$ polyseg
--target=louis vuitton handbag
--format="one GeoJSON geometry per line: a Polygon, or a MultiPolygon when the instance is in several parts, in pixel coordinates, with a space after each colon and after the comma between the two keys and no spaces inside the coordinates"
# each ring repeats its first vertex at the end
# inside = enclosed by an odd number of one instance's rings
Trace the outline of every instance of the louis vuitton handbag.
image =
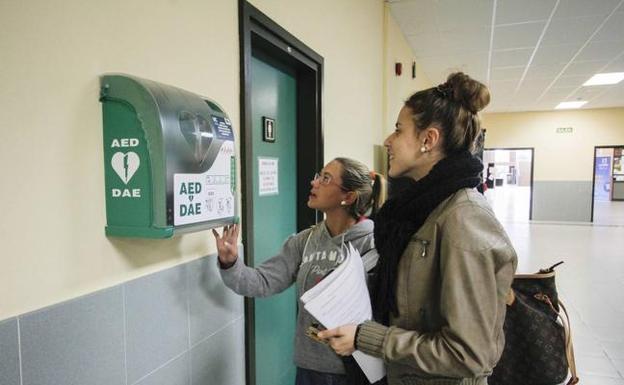
{"type": "Polygon", "coordinates": [[[561,384],[567,379],[569,370],[571,376],[567,384],[570,385],[578,383],[568,315],[564,306],[559,300],[555,283],[555,267],[564,262],[560,262],[534,274],[521,274],[514,277],[512,288],[508,297],[506,318],[504,324],[504,331],[506,340],[503,354],[488,381],[488,385],[552,385],[561,384]]]}

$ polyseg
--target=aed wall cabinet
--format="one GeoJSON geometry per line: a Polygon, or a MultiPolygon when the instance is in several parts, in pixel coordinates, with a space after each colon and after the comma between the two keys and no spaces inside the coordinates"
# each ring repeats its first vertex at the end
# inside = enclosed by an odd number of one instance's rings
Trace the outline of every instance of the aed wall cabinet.
{"type": "Polygon", "coordinates": [[[234,135],[231,123],[224,110],[211,100],[178,88],[127,75],[107,74],[100,77],[100,99],[103,110],[103,134],[107,223],[106,234],[110,236],[153,238],[167,238],[177,233],[198,231],[234,222],[237,213],[236,200],[235,150],[234,135]]]}

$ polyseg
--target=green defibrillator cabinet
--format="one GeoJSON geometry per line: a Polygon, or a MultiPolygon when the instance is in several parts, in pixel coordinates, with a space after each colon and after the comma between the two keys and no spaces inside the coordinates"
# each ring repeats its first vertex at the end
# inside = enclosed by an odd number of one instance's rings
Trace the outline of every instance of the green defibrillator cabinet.
{"type": "Polygon", "coordinates": [[[167,238],[177,233],[197,231],[234,222],[237,217],[234,132],[227,114],[212,100],[175,87],[127,75],[111,74],[100,77],[100,99],[103,111],[103,134],[107,225],[106,234],[110,236],[153,238],[167,238]]]}

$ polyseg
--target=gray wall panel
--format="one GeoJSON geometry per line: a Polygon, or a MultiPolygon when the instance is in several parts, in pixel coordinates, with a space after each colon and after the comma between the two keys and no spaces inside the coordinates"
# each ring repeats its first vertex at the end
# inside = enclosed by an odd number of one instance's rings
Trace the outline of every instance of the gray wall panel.
{"type": "Polygon", "coordinates": [[[40,310],[20,317],[23,385],[124,385],[123,305],[121,287],[116,287],[40,310]]]}
{"type": "MultiPolygon", "coordinates": [[[[243,314],[244,299],[225,286],[222,281],[218,269],[216,256],[211,256],[186,264],[189,277],[190,318],[191,334],[191,345],[194,346],[243,314]]],[[[242,253],[238,257],[243,258],[242,253]]]]}
{"type": "Polygon", "coordinates": [[[0,322],[0,385],[20,385],[19,370],[19,357],[18,334],[17,318],[13,318],[0,322]]]}
{"type": "Polygon", "coordinates": [[[592,190],[592,185],[591,181],[535,181],[533,193],[533,220],[558,221],[589,222],[591,218],[592,190]]]}
{"type": "Polygon", "coordinates": [[[182,355],[137,383],[135,385],[190,385],[190,374],[189,370],[190,366],[189,353],[187,352],[182,355]]]}
{"type": "Polygon", "coordinates": [[[193,377],[193,385],[245,385],[245,361],[243,299],[224,286],[217,270],[215,254],[104,290],[0,322],[0,385],[190,385],[193,377]],[[21,339],[23,383],[20,383],[18,320],[21,339]]]}
{"type": "Polygon", "coordinates": [[[178,266],[129,282],[125,284],[125,298],[128,384],[132,384],[188,349],[189,345],[187,286],[186,273],[183,266],[178,266]]]}
{"type": "Polygon", "coordinates": [[[245,385],[244,321],[242,317],[227,326],[203,342],[192,348],[191,353],[191,380],[193,385],[245,385]]]}

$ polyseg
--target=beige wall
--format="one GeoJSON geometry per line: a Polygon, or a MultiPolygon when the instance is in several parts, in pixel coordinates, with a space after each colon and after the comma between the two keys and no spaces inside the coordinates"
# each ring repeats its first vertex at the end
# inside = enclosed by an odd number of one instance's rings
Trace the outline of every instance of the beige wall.
{"type": "Polygon", "coordinates": [[[624,145],[624,108],[606,109],[513,113],[492,113],[482,115],[482,125],[487,131],[485,147],[489,148],[502,147],[535,147],[534,181],[592,181],[594,146],[605,145],[624,145]],[[556,127],[573,127],[573,134],[556,134],[556,127]]]}
{"type": "Polygon", "coordinates": [[[416,69],[416,78],[412,79],[412,64],[415,60],[413,51],[400,30],[396,20],[391,16],[389,4],[386,4],[385,21],[385,51],[384,72],[386,81],[385,86],[384,120],[383,132],[385,137],[394,130],[397,116],[406,99],[415,92],[423,89],[431,87],[431,82],[424,73],[421,66],[417,62],[416,69]],[[395,76],[395,63],[402,63],[403,71],[401,76],[395,76]]]}
{"type": "MultiPolygon", "coordinates": [[[[90,2],[67,0],[62,6],[43,0],[5,0],[0,3],[0,110],[0,162],[3,166],[2,217],[0,224],[0,320],[116,284],[215,252],[212,236],[207,231],[161,240],[109,239],[104,236],[105,221],[101,107],[98,101],[98,75],[109,72],[127,73],[183,88],[213,98],[225,108],[238,131],[239,115],[238,13],[236,0],[205,0],[199,1],[151,0],[90,2]]],[[[384,113],[384,6],[381,0],[304,1],[300,0],[254,0],[253,4],[325,58],[324,104],[325,156],[327,160],[338,155],[352,156],[373,165],[373,145],[381,142],[384,113]]],[[[385,51],[409,56],[407,47],[395,24],[386,33],[386,40],[401,45],[385,51]]],[[[395,85],[389,85],[387,94],[395,94],[395,85]]]]}

